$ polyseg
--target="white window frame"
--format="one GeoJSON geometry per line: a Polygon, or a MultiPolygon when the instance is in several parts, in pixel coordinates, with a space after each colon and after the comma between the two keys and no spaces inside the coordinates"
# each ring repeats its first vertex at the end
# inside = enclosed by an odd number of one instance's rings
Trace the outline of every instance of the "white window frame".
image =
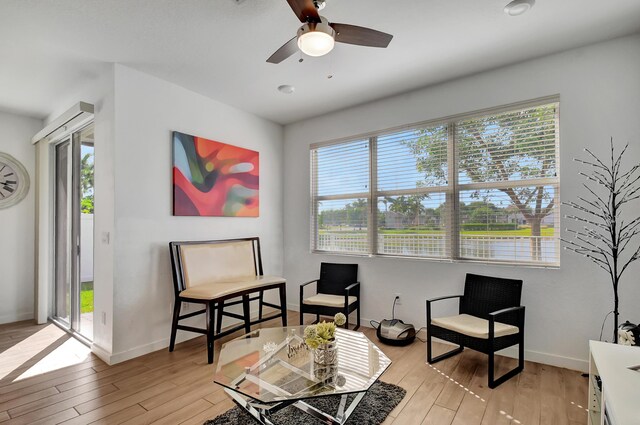
{"type": "MultiPolygon", "coordinates": [[[[557,259],[552,263],[499,260],[495,259],[468,259],[460,256],[459,193],[463,191],[483,189],[494,189],[543,185],[556,187],[556,198],[554,203],[556,232],[560,232],[560,131],[559,122],[556,123],[555,157],[556,178],[541,178],[521,180],[458,184],[457,154],[455,131],[457,122],[489,115],[493,115],[555,103],[560,104],[560,95],[554,95],[516,103],[449,116],[444,118],[420,122],[376,131],[351,137],[310,144],[310,184],[311,252],[331,255],[395,257],[445,262],[469,262],[549,268],[560,268],[560,234],[555,235],[557,259]],[[431,193],[446,193],[446,204],[450,209],[446,215],[445,229],[446,235],[446,257],[407,256],[384,254],[378,253],[377,199],[381,196],[392,196],[430,194],[431,193]],[[391,133],[428,127],[433,127],[446,124],[448,133],[447,157],[448,177],[447,185],[406,189],[379,191],[377,179],[377,137],[391,133]],[[341,200],[363,198],[368,200],[368,253],[361,254],[339,251],[318,250],[318,203],[324,200],[341,200]],[[333,145],[350,143],[364,140],[369,140],[369,191],[365,192],[318,196],[317,191],[317,149],[333,145]]],[[[557,111],[556,120],[560,119],[557,111]]]]}

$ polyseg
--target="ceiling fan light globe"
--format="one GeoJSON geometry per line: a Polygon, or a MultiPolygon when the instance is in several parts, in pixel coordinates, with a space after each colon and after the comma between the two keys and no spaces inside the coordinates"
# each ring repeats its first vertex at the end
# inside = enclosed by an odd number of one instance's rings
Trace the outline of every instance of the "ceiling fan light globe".
{"type": "Polygon", "coordinates": [[[321,17],[321,22],[314,22],[303,25],[298,31],[297,36],[298,36],[297,43],[300,50],[308,56],[316,57],[325,55],[333,49],[335,44],[335,37],[336,33],[325,18],[321,17]]]}
{"type": "Polygon", "coordinates": [[[324,32],[318,31],[312,31],[301,34],[298,38],[298,46],[302,52],[309,56],[316,57],[322,56],[327,54],[334,48],[335,42],[334,38],[330,35],[324,32]]]}

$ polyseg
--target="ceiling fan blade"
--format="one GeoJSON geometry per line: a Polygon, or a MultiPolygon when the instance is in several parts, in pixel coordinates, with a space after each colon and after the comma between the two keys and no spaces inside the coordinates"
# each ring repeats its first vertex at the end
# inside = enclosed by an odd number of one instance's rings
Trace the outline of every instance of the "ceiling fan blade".
{"type": "Polygon", "coordinates": [[[343,43],[365,46],[374,47],[386,48],[394,36],[392,35],[368,28],[353,25],[336,23],[331,23],[330,25],[336,32],[335,41],[343,43]]]}
{"type": "Polygon", "coordinates": [[[283,61],[298,51],[297,38],[298,37],[294,37],[282,46],[274,53],[267,59],[267,62],[277,64],[283,61]]]}
{"type": "Polygon", "coordinates": [[[312,0],[286,0],[300,21],[304,23],[307,22],[320,22],[321,20],[317,10],[312,0]]]}

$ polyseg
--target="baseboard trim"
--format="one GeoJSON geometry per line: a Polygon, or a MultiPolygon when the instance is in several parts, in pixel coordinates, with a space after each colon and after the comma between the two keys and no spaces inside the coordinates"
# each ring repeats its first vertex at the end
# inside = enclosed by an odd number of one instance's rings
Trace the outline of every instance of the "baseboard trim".
{"type": "MultiPolygon", "coordinates": [[[[547,353],[529,350],[525,350],[525,359],[531,361],[544,364],[580,371],[585,373],[589,371],[589,364],[588,360],[584,360],[547,353]]],[[[509,355],[509,357],[518,357],[515,349],[514,350],[514,355],[509,355]]]]}
{"type": "Polygon", "coordinates": [[[105,349],[101,347],[95,343],[94,342],[91,346],[91,350],[93,354],[109,365],[113,364],[111,360],[111,353],[105,349]]]}
{"type": "MultiPolygon", "coordinates": [[[[92,352],[109,365],[114,365],[129,360],[169,347],[170,338],[164,338],[159,340],[124,351],[116,353],[111,353],[95,344],[92,345],[92,352]]],[[[186,331],[181,331],[176,338],[176,344],[201,336],[201,334],[194,333],[186,331]]]]}
{"type": "MultiPolygon", "coordinates": [[[[589,372],[589,364],[587,360],[585,360],[530,350],[525,350],[525,360],[547,365],[584,372],[589,372]]],[[[518,358],[518,351],[517,346],[513,346],[498,352],[499,355],[512,358],[518,358]]],[[[454,346],[455,344],[437,338],[433,338],[434,341],[442,344],[454,346]]],[[[426,358],[426,350],[425,352],[425,360],[426,358]]]]}
{"type": "MultiPolygon", "coordinates": [[[[525,350],[525,360],[548,365],[580,371],[584,372],[588,372],[589,368],[588,360],[579,359],[531,350],[525,350]]],[[[516,358],[518,357],[517,347],[511,347],[498,353],[507,357],[516,358]]],[[[371,319],[361,318],[361,326],[372,328],[370,323],[371,319]]],[[[288,304],[288,309],[292,311],[299,311],[299,304],[288,304]]],[[[448,342],[434,338],[435,341],[445,344],[454,345],[448,342]]],[[[426,346],[425,348],[425,360],[426,358],[426,346]]]]}
{"type": "Polygon", "coordinates": [[[30,312],[24,312],[12,314],[8,314],[0,316],[0,324],[4,324],[11,323],[28,320],[34,319],[34,312],[32,311],[30,312]]]}
{"type": "MultiPolygon", "coordinates": [[[[169,347],[170,338],[164,338],[159,340],[124,351],[107,355],[107,351],[104,351],[105,359],[97,353],[95,354],[110,365],[120,363],[137,357],[169,347]]],[[[184,342],[203,335],[201,334],[195,333],[181,330],[176,337],[176,344],[184,342]]],[[[233,322],[222,328],[223,331],[236,325],[241,322],[233,319],[233,322]]],[[[255,312],[251,317],[255,321],[258,317],[257,308],[255,312]]],[[[206,348],[203,344],[203,358],[206,358],[206,348]]]]}
{"type": "MultiPolygon", "coordinates": [[[[170,338],[165,338],[124,351],[112,354],[93,343],[92,350],[97,356],[110,365],[120,363],[168,347],[170,338]]],[[[534,362],[588,373],[589,365],[587,360],[579,359],[531,350],[525,350],[525,359],[534,362]]],[[[181,331],[176,338],[176,343],[181,343],[200,336],[200,334],[193,333],[185,331],[181,331]]],[[[511,347],[498,353],[507,357],[517,358],[517,347],[511,347]]],[[[372,328],[370,324],[371,319],[365,318],[361,318],[361,326],[372,328]]],[[[287,306],[290,311],[299,311],[299,305],[289,304],[287,306]]],[[[445,344],[453,345],[451,343],[434,338],[435,341],[445,344]]],[[[256,313],[252,318],[258,318],[256,313]]],[[[426,360],[426,346],[425,348],[425,362],[426,360]]],[[[290,325],[296,325],[291,322],[290,325]]]]}

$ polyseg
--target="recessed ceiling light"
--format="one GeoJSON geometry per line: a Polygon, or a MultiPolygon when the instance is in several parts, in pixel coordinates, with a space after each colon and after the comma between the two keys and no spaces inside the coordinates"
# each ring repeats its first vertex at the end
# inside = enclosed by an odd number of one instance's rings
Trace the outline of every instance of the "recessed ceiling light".
{"type": "Polygon", "coordinates": [[[326,1],[324,0],[313,0],[314,6],[315,6],[317,10],[322,10],[324,9],[326,5],[326,1]]]}
{"type": "Polygon", "coordinates": [[[534,6],[536,0],[513,0],[504,7],[504,12],[511,16],[515,16],[522,15],[534,6]]]}
{"type": "Polygon", "coordinates": [[[287,94],[291,94],[295,91],[295,87],[291,85],[279,85],[277,89],[282,93],[287,94]]]}

